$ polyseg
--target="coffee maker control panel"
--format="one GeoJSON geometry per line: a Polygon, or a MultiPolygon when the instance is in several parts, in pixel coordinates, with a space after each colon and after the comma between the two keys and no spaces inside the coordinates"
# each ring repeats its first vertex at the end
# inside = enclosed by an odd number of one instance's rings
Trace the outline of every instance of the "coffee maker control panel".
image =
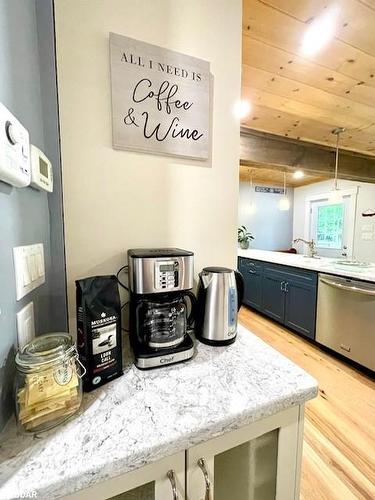
{"type": "Polygon", "coordinates": [[[155,288],[163,290],[163,289],[167,290],[177,288],[179,283],[178,277],[179,275],[179,262],[176,260],[163,260],[155,262],[155,288]]]}
{"type": "Polygon", "coordinates": [[[157,293],[163,294],[167,292],[175,292],[192,289],[194,284],[194,256],[193,252],[188,251],[176,248],[157,248],[153,249],[128,249],[128,261],[129,289],[131,293],[146,295],[157,293]]]}

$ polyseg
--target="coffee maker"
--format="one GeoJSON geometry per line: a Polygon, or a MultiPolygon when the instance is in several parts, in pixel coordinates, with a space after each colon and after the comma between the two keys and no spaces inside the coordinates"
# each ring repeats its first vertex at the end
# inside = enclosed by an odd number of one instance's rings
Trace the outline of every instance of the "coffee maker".
{"type": "Polygon", "coordinates": [[[196,309],[196,300],[194,294],[190,291],[193,287],[194,263],[194,256],[192,252],[175,248],[161,248],[157,249],[128,249],[129,297],[129,333],[131,345],[135,356],[135,365],[141,369],[153,368],[188,360],[194,355],[194,344],[188,332],[193,323],[196,309]]]}

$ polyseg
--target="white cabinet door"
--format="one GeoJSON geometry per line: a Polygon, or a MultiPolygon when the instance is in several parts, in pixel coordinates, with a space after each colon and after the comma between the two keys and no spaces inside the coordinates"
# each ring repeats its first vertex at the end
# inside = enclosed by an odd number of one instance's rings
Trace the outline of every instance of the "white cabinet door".
{"type": "Polygon", "coordinates": [[[102,500],[106,499],[115,500],[185,500],[185,452],[181,452],[148,465],[134,471],[97,484],[89,488],[81,490],[74,494],[64,498],[67,500],[102,500]]]}
{"type": "Polygon", "coordinates": [[[297,500],[299,496],[299,473],[300,469],[303,431],[303,407],[295,407],[264,419],[196,446],[187,451],[187,483],[186,500],[297,500]]]}

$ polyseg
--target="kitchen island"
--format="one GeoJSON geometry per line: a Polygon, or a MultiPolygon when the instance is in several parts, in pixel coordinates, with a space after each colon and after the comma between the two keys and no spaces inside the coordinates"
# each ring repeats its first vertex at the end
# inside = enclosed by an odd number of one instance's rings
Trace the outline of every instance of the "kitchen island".
{"type": "Polygon", "coordinates": [[[195,500],[203,497],[209,484],[211,500],[225,498],[227,489],[231,488],[233,500],[248,498],[242,487],[239,491],[231,481],[244,480],[235,476],[245,470],[254,474],[252,481],[241,482],[258,488],[258,498],[297,499],[299,495],[299,473],[301,460],[304,403],[317,395],[317,384],[313,378],[240,325],[235,344],[224,347],[211,347],[198,343],[195,356],[191,361],[150,371],[139,371],[127,357],[124,376],[86,395],[80,413],[68,423],[38,438],[18,435],[12,423],[3,438],[0,450],[0,499],[15,498],[26,492],[36,492],[38,500],[50,500],[63,497],[82,499],[109,498],[131,489],[154,484],[151,498],[166,500],[175,498],[195,500]],[[244,467],[236,467],[236,462],[251,461],[244,467]],[[175,482],[178,496],[172,496],[172,487],[175,482]],[[232,464],[228,470],[226,459],[232,464]]]}

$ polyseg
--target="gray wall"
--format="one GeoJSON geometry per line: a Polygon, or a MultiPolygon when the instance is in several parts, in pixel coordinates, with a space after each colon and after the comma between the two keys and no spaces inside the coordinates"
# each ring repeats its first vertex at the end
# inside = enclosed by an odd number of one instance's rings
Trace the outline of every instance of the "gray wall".
{"type": "Polygon", "coordinates": [[[53,81],[55,70],[53,62],[53,29],[51,32],[51,1],[38,2],[38,10],[35,0],[0,0],[0,100],[21,122],[29,130],[31,142],[44,151],[54,163],[56,186],[55,193],[51,196],[31,188],[14,188],[0,181],[0,430],[13,410],[12,393],[14,366],[14,351],[17,343],[16,312],[31,300],[34,304],[36,333],[40,334],[53,330],[66,330],[66,310],[64,257],[62,240],[61,191],[58,140],[56,98],[53,81]],[[33,244],[39,242],[44,243],[46,272],[46,283],[16,303],[15,282],[12,252],[14,246],[33,244]],[[55,305],[53,299],[57,294],[61,300],[59,311],[54,312],[55,305]],[[56,271],[52,272],[51,257],[51,240],[54,255],[53,263],[57,262],[56,271]],[[37,10],[40,15],[43,2],[44,15],[37,23],[37,10]]]}
{"type": "Polygon", "coordinates": [[[255,238],[251,243],[251,247],[255,249],[272,250],[281,250],[288,249],[292,246],[293,228],[293,188],[288,188],[287,193],[291,206],[289,211],[279,211],[278,204],[282,196],[279,194],[261,193],[255,192],[250,186],[249,182],[240,182],[239,201],[238,214],[239,212],[239,225],[245,225],[255,238]],[[249,208],[251,200],[256,207],[256,213],[250,213],[249,208]]]}
{"type": "Polygon", "coordinates": [[[67,331],[67,306],[64,238],[63,215],[62,177],[61,172],[57,89],[56,69],[53,0],[36,0],[36,11],[40,73],[40,85],[41,89],[45,147],[44,151],[54,167],[54,192],[48,195],[48,201],[50,217],[50,246],[51,250],[50,291],[51,306],[50,315],[50,329],[56,331],[67,331]]]}

